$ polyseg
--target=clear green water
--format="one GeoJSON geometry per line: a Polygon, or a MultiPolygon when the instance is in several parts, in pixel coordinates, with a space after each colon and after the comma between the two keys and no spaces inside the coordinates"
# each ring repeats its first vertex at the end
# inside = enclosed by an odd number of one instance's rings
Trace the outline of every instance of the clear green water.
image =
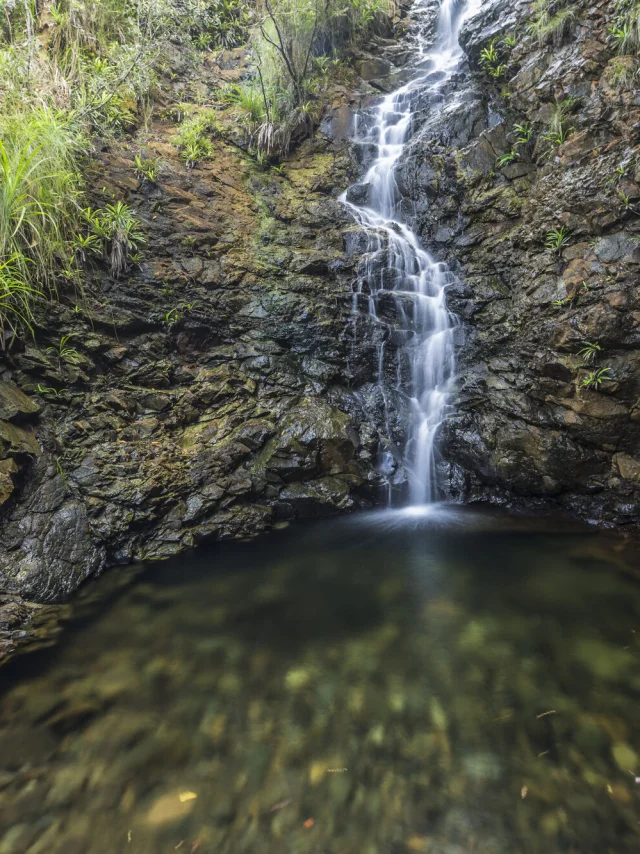
{"type": "Polygon", "coordinates": [[[133,574],[114,571],[84,591],[60,646],[20,659],[0,673],[0,854],[86,854],[198,852],[305,854],[530,854],[614,854],[640,851],[640,643],[640,584],[622,571],[640,567],[636,549],[621,540],[579,530],[544,531],[546,526],[439,510],[427,519],[384,515],[297,528],[244,544],[222,545],[133,574]]]}

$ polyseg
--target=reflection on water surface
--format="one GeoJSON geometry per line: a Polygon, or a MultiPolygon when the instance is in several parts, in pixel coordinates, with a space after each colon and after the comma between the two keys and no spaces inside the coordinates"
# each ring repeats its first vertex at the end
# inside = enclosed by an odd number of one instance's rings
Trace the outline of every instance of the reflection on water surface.
{"type": "Polygon", "coordinates": [[[0,854],[156,854],[160,852],[319,854],[538,854],[622,854],[640,849],[640,586],[618,570],[633,567],[633,550],[619,540],[580,530],[546,533],[543,526],[440,510],[419,514],[383,514],[292,529],[250,543],[223,545],[150,567],[140,574],[113,572],[86,589],[59,647],[19,659],[0,673],[0,854]]]}

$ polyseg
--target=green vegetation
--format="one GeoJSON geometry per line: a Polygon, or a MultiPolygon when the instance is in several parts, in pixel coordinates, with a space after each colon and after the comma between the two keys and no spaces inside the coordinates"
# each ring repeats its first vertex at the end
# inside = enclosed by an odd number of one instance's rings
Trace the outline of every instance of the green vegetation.
{"type": "Polygon", "coordinates": [[[68,346],[71,339],[75,337],[72,333],[62,337],[57,345],[47,348],[46,352],[56,357],[60,369],[64,363],[76,364],[83,359],[81,355],[75,347],[68,346]]]}
{"type": "Polygon", "coordinates": [[[494,38],[487,47],[483,48],[481,52],[479,61],[482,68],[489,76],[498,79],[503,76],[507,69],[507,65],[501,62],[501,52],[498,46],[498,40],[494,38]]]}
{"type": "MultiPolygon", "coordinates": [[[[56,0],[52,3],[0,2],[0,348],[6,349],[21,331],[33,332],[37,303],[56,297],[65,283],[79,284],[81,268],[92,258],[102,255],[114,276],[121,276],[135,260],[137,248],[145,241],[138,222],[125,204],[116,203],[99,212],[83,212],[83,162],[91,134],[107,136],[127,132],[147,113],[160,65],[160,55],[169,40],[185,45],[206,34],[207,46],[231,47],[245,39],[250,18],[246,3],[237,0],[56,0]]],[[[159,163],[136,158],[136,171],[140,179],[153,183],[159,175],[159,163]]],[[[207,154],[206,141],[184,139],[185,159],[201,158],[207,154]]]]}
{"type": "Polygon", "coordinates": [[[0,259],[5,262],[11,260],[11,266],[26,285],[38,282],[41,287],[54,289],[57,269],[68,264],[68,242],[75,232],[79,218],[78,201],[83,187],[77,168],[77,159],[85,145],[84,138],[74,120],[51,108],[40,107],[26,114],[14,111],[0,116],[0,259]]]}
{"type": "Polygon", "coordinates": [[[570,235],[566,226],[562,225],[561,227],[552,229],[546,233],[545,246],[548,251],[559,252],[570,243],[570,235]]]}
{"type": "Polygon", "coordinates": [[[175,144],[180,150],[181,157],[189,169],[196,166],[198,162],[210,159],[213,154],[213,147],[210,137],[219,136],[218,122],[214,111],[209,109],[184,120],[175,139],[175,144]]]}
{"type": "Polygon", "coordinates": [[[94,237],[104,259],[108,264],[112,275],[117,278],[129,269],[135,258],[135,253],[146,241],[140,222],[135,217],[131,208],[122,202],[118,201],[114,204],[109,204],[103,209],[95,211],[90,208],[83,210],[84,218],[90,230],[90,236],[94,237]]]}
{"type": "Polygon", "coordinates": [[[135,171],[138,178],[142,181],[146,181],[153,184],[157,182],[160,172],[160,164],[158,159],[146,160],[137,155],[135,156],[135,171]]]}
{"type": "Polygon", "coordinates": [[[633,85],[637,79],[640,73],[635,59],[631,65],[626,61],[629,57],[614,58],[606,70],[606,75],[609,83],[615,87],[625,87],[633,85]]]}
{"type": "Polygon", "coordinates": [[[561,131],[568,119],[575,111],[583,99],[575,97],[568,97],[558,100],[554,103],[549,122],[550,131],[561,131]]]}
{"type": "Polygon", "coordinates": [[[565,6],[565,0],[534,0],[533,9],[533,17],[528,27],[529,33],[542,45],[549,44],[560,45],[569,31],[576,14],[574,6],[565,6]]]}
{"type": "Polygon", "coordinates": [[[534,127],[529,123],[527,122],[523,124],[514,124],[514,132],[517,134],[515,144],[517,146],[528,146],[533,141],[534,135],[534,127]]]}
{"type": "MultiPolygon", "coordinates": [[[[232,48],[247,41],[251,30],[257,69],[254,81],[231,89],[227,99],[245,122],[256,161],[263,169],[282,159],[292,143],[311,133],[320,115],[328,75],[339,71],[352,46],[372,34],[385,32],[396,0],[266,0],[262,3],[226,0],[54,0],[49,4],[0,0],[0,348],[7,349],[21,332],[34,332],[38,303],[55,298],[68,286],[81,287],[83,266],[102,257],[114,278],[124,275],[136,261],[145,236],[132,210],[117,200],[96,212],[85,207],[83,171],[91,136],[117,136],[130,131],[151,115],[151,102],[164,69],[162,58],[169,43],[201,49],[232,48]]],[[[174,141],[189,168],[213,156],[212,138],[220,134],[215,111],[179,103],[177,119],[182,122],[174,141]]],[[[138,155],[134,169],[141,182],[155,183],[159,176],[160,164],[138,155]]]]}
{"type": "Polygon", "coordinates": [[[502,155],[497,158],[496,163],[497,168],[501,168],[519,159],[519,154],[514,148],[511,151],[502,155]]]}
{"type": "Polygon", "coordinates": [[[207,50],[220,47],[229,49],[239,46],[247,40],[248,32],[252,19],[245,0],[213,0],[213,2],[191,2],[186,5],[191,11],[189,30],[193,42],[200,50],[207,50]]]}
{"type": "Polygon", "coordinates": [[[612,372],[610,368],[601,368],[590,372],[587,376],[582,379],[582,384],[585,389],[599,390],[602,383],[611,379],[608,375],[612,372]]]}
{"type": "Polygon", "coordinates": [[[190,311],[193,306],[189,303],[183,303],[173,308],[165,314],[164,322],[169,326],[183,318],[185,312],[190,311]]]}
{"type": "Polygon", "coordinates": [[[583,347],[579,352],[582,358],[583,364],[589,364],[594,362],[598,354],[601,350],[601,346],[596,342],[591,342],[585,341],[583,347]]]}
{"type": "Polygon", "coordinates": [[[551,130],[544,134],[543,133],[542,139],[552,145],[549,151],[564,144],[574,130],[573,128],[563,128],[561,124],[558,130],[551,130]]]}
{"type": "Polygon", "coordinates": [[[640,52],[640,2],[636,0],[620,0],[617,4],[617,13],[608,31],[612,43],[617,52],[621,54],[636,54],[640,52]]]}
{"type": "Polygon", "coordinates": [[[353,45],[378,31],[383,31],[385,22],[394,9],[394,0],[351,0],[347,3],[331,0],[264,0],[265,15],[259,24],[254,46],[257,58],[257,83],[252,82],[233,88],[228,96],[237,106],[256,149],[263,151],[268,159],[278,159],[286,155],[293,140],[309,135],[318,119],[321,108],[320,97],[331,67],[339,67],[341,57],[347,55],[353,45]]]}

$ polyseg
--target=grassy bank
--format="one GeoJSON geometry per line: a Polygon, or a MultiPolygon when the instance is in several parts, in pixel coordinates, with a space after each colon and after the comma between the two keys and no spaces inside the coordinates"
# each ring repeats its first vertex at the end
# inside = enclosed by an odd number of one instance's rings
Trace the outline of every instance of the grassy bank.
{"type": "MultiPolygon", "coordinates": [[[[387,24],[395,0],[256,0],[255,5],[239,0],[65,0],[39,3],[0,0],[0,350],[8,350],[19,337],[33,331],[40,306],[72,288],[82,289],[83,271],[90,258],[104,263],[114,277],[125,273],[144,237],[132,211],[122,204],[99,211],[86,210],[83,175],[92,137],[117,137],[131,133],[150,118],[162,75],[172,71],[163,67],[163,49],[170,43],[190,53],[196,63],[201,52],[249,44],[253,50],[255,74],[249,80],[225,93],[246,122],[251,146],[258,159],[271,160],[285,156],[293,142],[312,130],[321,109],[320,91],[329,74],[342,63],[348,49],[387,24]]],[[[215,120],[193,118],[177,137],[187,166],[212,155],[211,139],[218,131],[215,120]]]]}

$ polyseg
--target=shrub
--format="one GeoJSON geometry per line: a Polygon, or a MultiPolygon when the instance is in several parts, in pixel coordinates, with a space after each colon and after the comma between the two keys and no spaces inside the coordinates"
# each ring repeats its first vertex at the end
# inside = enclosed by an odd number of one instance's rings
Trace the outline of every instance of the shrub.
{"type": "Polygon", "coordinates": [[[251,20],[251,16],[247,9],[247,4],[242,0],[212,0],[212,2],[190,3],[190,17],[189,26],[191,38],[200,49],[209,49],[218,47],[230,49],[239,46],[246,41],[251,20]]]}
{"type": "Polygon", "coordinates": [[[132,261],[132,257],[139,247],[145,243],[146,239],[139,220],[135,217],[131,208],[123,202],[119,201],[114,204],[109,204],[103,209],[95,211],[89,208],[85,209],[84,214],[85,219],[93,235],[100,241],[103,257],[108,264],[112,275],[117,278],[129,269],[132,261]]]}
{"type": "Polygon", "coordinates": [[[143,159],[139,155],[135,155],[135,171],[138,178],[142,181],[147,181],[152,184],[157,182],[160,172],[160,163],[157,158],[148,160],[143,159]]]}
{"type": "Polygon", "coordinates": [[[294,137],[308,134],[313,125],[314,117],[307,104],[315,100],[326,76],[329,57],[339,57],[347,53],[352,45],[380,29],[385,17],[393,11],[394,0],[351,0],[347,3],[330,0],[263,0],[266,14],[259,27],[259,35],[255,44],[258,61],[259,92],[262,97],[263,115],[256,136],[256,144],[270,157],[285,156],[294,137]]]}

